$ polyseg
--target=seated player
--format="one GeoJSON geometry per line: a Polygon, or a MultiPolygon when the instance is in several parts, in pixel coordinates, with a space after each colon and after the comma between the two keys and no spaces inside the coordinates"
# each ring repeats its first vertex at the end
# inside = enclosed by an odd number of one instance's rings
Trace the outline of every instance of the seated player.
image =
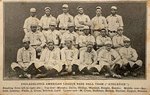
{"type": "Polygon", "coordinates": [[[116,73],[112,71],[113,67],[115,64],[119,64],[120,58],[119,54],[113,49],[112,48],[112,42],[110,41],[106,41],[105,44],[105,48],[101,50],[98,54],[98,56],[99,66],[100,66],[98,71],[102,71],[105,70],[105,77],[107,77],[111,76],[117,78],[121,78],[121,76],[116,74],[116,73]]]}
{"type": "Polygon", "coordinates": [[[138,60],[138,55],[135,49],[132,48],[130,44],[131,43],[129,38],[125,38],[127,39],[124,39],[124,47],[122,47],[119,51],[122,61],[123,62],[121,68],[122,71],[120,72],[124,72],[125,77],[126,76],[130,74],[134,75],[132,76],[137,76],[139,72],[138,72],[142,66],[143,62],[140,60],[138,60]]]}
{"type": "Polygon", "coordinates": [[[59,72],[62,70],[62,66],[60,62],[60,50],[59,48],[54,46],[54,42],[52,41],[51,41],[47,43],[47,47],[42,51],[39,64],[39,71],[41,71],[41,74],[39,74],[36,76],[37,78],[42,77],[51,77],[58,76],[59,72]]]}
{"type": "Polygon", "coordinates": [[[26,37],[24,38],[28,38],[30,40],[30,44],[36,51],[36,57],[39,58],[40,56],[41,51],[45,45],[46,43],[45,37],[44,37],[43,33],[42,33],[39,31],[37,29],[38,24],[33,22],[31,25],[31,32],[30,32],[24,36],[26,37]]]}
{"type": "Polygon", "coordinates": [[[97,54],[95,50],[93,48],[93,44],[94,43],[90,42],[88,43],[86,48],[80,52],[80,60],[79,69],[82,74],[92,74],[91,70],[94,70],[91,68],[94,68],[97,63],[97,54]]]}
{"type": "Polygon", "coordinates": [[[18,50],[17,55],[17,62],[18,63],[14,62],[11,64],[11,68],[16,72],[19,78],[31,78],[33,74],[34,76],[36,73],[35,61],[36,59],[36,52],[34,48],[30,46],[30,42],[29,39],[25,39],[27,38],[23,39],[23,47],[18,50]]]}
{"type": "Polygon", "coordinates": [[[55,46],[59,46],[60,42],[61,35],[59,31],[57,30],[56,29],[56,22],[50,22],[50,26],[49,24],[50,29],[47,31],[43,31],[43,33],[46,39],[46,42],[53,41],[55,46]]]}
{"type": "Polygon", "coordinates": [[[96,38],[96,43],[98,51],[100,51],[105,45],[106,40],[107,41],[111,41],[111,38],[107,36],[106,31],[106,29],[101,29],[100,36],[99,34],[96,38]]]}
{"type": "Polygon", "coordinates": [[[126,37],[127,39],[127,37],[123,35],[123,29],[124,28],[120,27],[117,29],[117,33],[112,39],[114,50],[115,48],[118,52],[120,48],[124,46],[124,41],[123,41],[126,37]]]}
{"type": "Polygon", "coordinates": [[[71,38],[72,41],[74,46],[77,47],[78,47],[78,35],[74,30],[75,27],[73,23],[69,23],[68,26],[68,31],[65,32],[62,37],[61,42],[61,43],[64,48],[65,45],[65,41],[66,39],[71,38]]]}
{"type": "Polygon", "coordinates": [[[81,34],[79,37],[79,47],[82,49],[86,48],[88,42],[92,42],[94,46],[95,44],[95,40],[94,36],[90,34],[90,30],[88,26],[85,26],[83,32],[84,32],[82,36],[81,34]]]}
{"type": "Polygon", "coordinates": [[[70,38],[69,38],[65,40],[65,43],[66,47],[62,48],[61,51],[61,56],[63,68],[61,72],[63,72],[60,74],[64,74],[62,73],[67,71],[67,73],[72,73],[74,75],[78,72],[77,67],[78,69],[78,53],[79,53],[78,49],[76,49],[73,45],[72,39],[70,38]]]}

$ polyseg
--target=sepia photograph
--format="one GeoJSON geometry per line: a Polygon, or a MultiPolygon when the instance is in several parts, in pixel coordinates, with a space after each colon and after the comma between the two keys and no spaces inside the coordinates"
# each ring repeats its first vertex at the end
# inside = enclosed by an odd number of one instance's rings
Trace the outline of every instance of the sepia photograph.
{"type": "Polygon", "coordinates": [[[146,65],[147,67],[146,58],[146,46],[147,12],[147,5],[146,1],[138,1],[140,2],[132,1],[133,2],[125,1],[104,2],[94,1],[88,2],[84,1],[78,2],[80,1],[52,1],[50,2],[3,2],[3,49],[4,47],[3,56],[3,80],[146,80],[146,65]]]}

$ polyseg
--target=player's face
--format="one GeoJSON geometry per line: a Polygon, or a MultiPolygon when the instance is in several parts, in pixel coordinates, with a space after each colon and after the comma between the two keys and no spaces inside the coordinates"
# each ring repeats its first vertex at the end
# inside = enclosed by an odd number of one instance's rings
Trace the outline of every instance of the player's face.
{"type": "Polygon", "coordinates": [[[124,42],[124,45],[127,49],[130,45],[130,42],[129,41],[125,41],[127,42],[124,42]]]}
{"type": "Polygon", "coordinates": [[[117,11],[115,9],[111,9],[111,14],[114,15],[115,15],[117,11]]]}
{"type": "Polygon", "coordinates": [[[79,8],[78,11],[79,14],[83,14],[84,12],[83,8],[79,8]]]}
{"type": "Polygon", "coordinates": [[[88,46],[87,47],[87,52],[91,52],[93,48],[93,47],[94,46],[90,45],[88,46]]]}
{"type": "Polygon", "coordinates": [[[96,15],[99,15],[97,16],[101,15],[102,12],[101,9],[97,9],[96,11],[96,15]]]}
{"type": "Polygon", "coordinates": [[[53,43],[49,43],[48,46],[49,50],[53,50],[54,48],[54,44],[53,43]]]}
{"type": "Polygon", "coordinates": [[[121,35],[123,34],[123,30],[118,30],[118,34],[121,35]]]}
{"type": "Polygon", "coordinates": [[[106,50],[109,51],[111,50],[112,45],[111,44],[107,44],[106,46],[106,50]]]}
{"type": "Polygon", "coordinates": [[[85,29],[84,31],[85,35],[86,35],[90,34],[90,30],[89,29],[85,29]]]}
{"type": "Polygon", "coordinates": [[[69,48],[72,46],[72,42],[67,40],[68,41],[65,41],[66,46],[69,48]]]}
{"type": "Polygon", "coordinates": [[[67,13],[68,12],[68,8],[63,8],[62,11],[63,9],[63,13],[67,13]]]}
{"type": "Polygon", "coordinates": [[[50,28],[52,31],[55,30],[55,25],[50,25],[50,28]]]}
{"type": "Polygon", "coordinates": [[[73,26],[68,28],[69,30],[69,32],[73,32],[74,31],[74,27],[73,26]]]}
{"type": "Polygon", "coordinates": [[[28,49],[30,45],[30,42],[24,42],[23,45],[25,48],[26,49],[28,49]]]}
{"type": "Polygon", "coordinates": [[[48,16],[50,16],[51,13],[50,10],[45,10],[45,14],[48,16]]]}
{"type": "Polygon", "coordinates": [[[31,30],[32,32],[36,32],[37,28],[37,26],[31,26],[31,30]]]}
{"type": "Polygon", "coordinates": [[[36,14],[36,12],[30,12],[30,14],[33,18],[36,14]]]}
{"type": "Polygon", "coordinates": [[[105,30],[101,30],[101,35],[102,37],[106,36],[106,31],[105,30]]]}

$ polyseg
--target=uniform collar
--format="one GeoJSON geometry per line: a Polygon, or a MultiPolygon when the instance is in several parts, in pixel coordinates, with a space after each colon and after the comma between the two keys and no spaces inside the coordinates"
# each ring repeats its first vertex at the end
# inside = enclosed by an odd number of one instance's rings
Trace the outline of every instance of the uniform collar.
{"type": "Polygon", "coordinates": [[[77,14],[80,16],[86,15],[84,13],[82,14],[77,14]]]}
{"type": "Polygon", "coordinates": [[[63,13],[63,15],[69,15],[69,13],[65,13],[67,14],[63,13]]]}
{"type": "Polygon", "coordinates": [[[98,16],[97,14],[95,17],[101,17],[103,15],[98,16]]]}
{"type": "Polygon", "coordinates": [[[25,51],[30,51],[31,50],[31,46],[28,46],[30,47],[26,50],[24,46],[23,49],[25,51]]]}
{"type": "Polygon", "coordinates": [[[112,17],[117,17],[117,14],[114,15],[114,16],[111,14],[110,16],[112,17]]]}
{"type": "MultiPolygon", "coordinates": [[[[47,17],[45,13],[44,17],[47,17]]],[[[52,17],[51,13],[49,17],[52,17]]]]}

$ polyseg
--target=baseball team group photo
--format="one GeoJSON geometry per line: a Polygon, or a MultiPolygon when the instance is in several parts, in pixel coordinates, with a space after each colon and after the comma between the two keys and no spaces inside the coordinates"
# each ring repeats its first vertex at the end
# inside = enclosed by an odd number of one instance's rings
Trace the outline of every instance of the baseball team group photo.
{"type": "Polygon", "coordinates": [[[146,77],[145,73],[146,69],[146,26],[146,2],[109,2],[111,3],[103,2],[77,2],[45,2],[41,3],[35,2],[8,2],[4,3],[4,64],[3,62],[4,79],[82,79],[95,79],[99,80],[104,79],[145,79],[146,77]]]}

